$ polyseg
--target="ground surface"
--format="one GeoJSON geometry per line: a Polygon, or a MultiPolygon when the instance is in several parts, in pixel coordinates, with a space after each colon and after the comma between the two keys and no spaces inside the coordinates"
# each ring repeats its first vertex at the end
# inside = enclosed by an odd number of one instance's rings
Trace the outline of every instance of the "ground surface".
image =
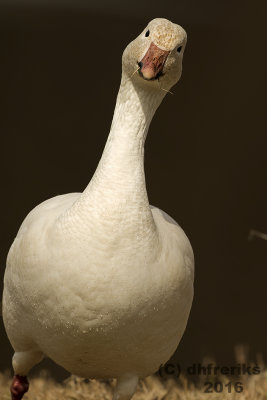
{"type": "MultiPolygon", "coordinates": [[[[213,386],[213,393],[207,393],[203,391],[208,389],[206,384],[207,378],[203,379],[196,384],[190,383],[186,377],[180,375],[179,379],[164,379],[157,377],[149,377],[140,382],[138,389],[132,400],[209,400],[267,400],[267,371],[265,370],[258,375],[246,376],[242,378],[230,378],[234,382],[242,382],[243,392],[237,393],[231,386],[231,393],[228,393],[229,386],[224,386],[230,381],[224,377],[213,377],[213,384],[217,381],[222,382],[223,388],[222,393],[216,393],[213,386]]],[[[89,381],[73,376],[69,378],[61,384],[55,382],[43,372],[40,377],[30,379],[30,391],[24,396],[24,400],[108,400],[112,400],[112,393],[115,381],[105,382],[101,382],[94,380],[89,381]]],[[[11,381],[9,374],[0,374],[0,400],[10,400],[9,387],[11,381]]]]}

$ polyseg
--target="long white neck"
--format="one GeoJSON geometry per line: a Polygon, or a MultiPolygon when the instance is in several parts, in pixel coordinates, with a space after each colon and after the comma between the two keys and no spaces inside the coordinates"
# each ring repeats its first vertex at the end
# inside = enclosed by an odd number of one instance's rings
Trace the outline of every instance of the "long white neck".
{"type": "MultiPolygon", "coordinates": [[[[101,158],[93,177],[77,202],[68,210],[67,215],[73,222],[82,224],[86,227],[94,226],[95,230],[97,220],[101,222],[108,227],[119,223],[127,229],[131,229],[133,234],[146,234],[153,237],[157,231],[149,205],[146,189],[144,167],[144,143],[151,120],[165,93],[152,84],[150,89],[148,83],[138,84],[123,75],[121,82],[110,132],[101,158]]],[[[66,223],[66,214],[63,219],[66,223]]]]}

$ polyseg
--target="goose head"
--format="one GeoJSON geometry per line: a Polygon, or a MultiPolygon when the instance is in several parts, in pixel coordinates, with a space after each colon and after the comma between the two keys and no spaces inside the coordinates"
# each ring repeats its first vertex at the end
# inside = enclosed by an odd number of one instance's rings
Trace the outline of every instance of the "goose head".
{"type": "Polygon", "coordinates": [[[182,64],[183,54],[185,49],[187,37],[185,30],[180,26],[164,18],[156,18],[149,22],[141,34],[125,48],[122,58],[122,72],[136,84],[158,89],[159,85],[168,90],[180,79],[182,71],[182,64]]]}

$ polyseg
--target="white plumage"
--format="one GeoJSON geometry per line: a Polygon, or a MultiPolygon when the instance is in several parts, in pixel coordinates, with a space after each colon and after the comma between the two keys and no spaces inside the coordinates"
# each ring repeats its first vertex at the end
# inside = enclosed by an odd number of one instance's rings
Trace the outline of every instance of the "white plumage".
{"type": "Polygon", "coordinates": [[[172,218],[159,209],[148,205],[144,171],[144,142],[151,119],[166,93],[181,77],[183,51],[186,43],[186,33],[182,28],[165,19],[156,18],[145,29],[124,51],[122,62],[122,78],[110,133],[101,159],[93,177],[83,193],[73,193],[55,197],[44,202],[32,210],[24,221],[9,251],[4,281],[3,316],[7,334],[14,349],[13,366],[16,375],[23,376],[46,355],[72,373],[89,378],[118,378],[114,399],[129,399],[135,390],[139,378],[154,373],[174,353],[185,329],[193,297],[193,253],[189,242],[183,231],[172,218]]]}

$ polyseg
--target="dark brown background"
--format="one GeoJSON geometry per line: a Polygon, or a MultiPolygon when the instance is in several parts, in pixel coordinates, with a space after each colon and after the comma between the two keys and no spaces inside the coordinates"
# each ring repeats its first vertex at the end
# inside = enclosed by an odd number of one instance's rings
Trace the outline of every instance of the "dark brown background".
{"type": "MultiPolygon", "coordinates": [[[[266,33],[264,29],[264,2],[197,0],[131,2],[117,1],[27,2],[0,2],[0,54],[2,166],[1,261],[1,283],[4,271],[7,252],[22,220],[33,207],[47,198],[63,193],[83,190],[92,176],[102,152],[108,134],[121,74],[121,55],[125,46],[139,34],[149,20],[155,17],[165,17],[183,26],[188,31],[188,42],[185,54],[182,81],[173,89],[175,96],[167,95],[152,123],[146,145],[146,166],[147,188],[151,204],[158,206],[174,217],[182,226],[192,242],[196,260],[195,298],[187,330],[175,357],[182,364],[198,363],[204,355],[214,354],[219,362],[231,363],[233,359],[233,347],[239,343],[249,345],[252,359],[258,351],[266,354],[267,242],[259,239],[248,242],[248,235],[251,227],[267,233],[266,204],[266,136],[264,130],[264,110],[266,70],[266,33]]],[[[0,320],[0,370],[10,366],[12,351],[0,320]]],[[[57,378],[65,376],[61,369],[48,360],[41,365],[50,367],[57,378]]]]}

